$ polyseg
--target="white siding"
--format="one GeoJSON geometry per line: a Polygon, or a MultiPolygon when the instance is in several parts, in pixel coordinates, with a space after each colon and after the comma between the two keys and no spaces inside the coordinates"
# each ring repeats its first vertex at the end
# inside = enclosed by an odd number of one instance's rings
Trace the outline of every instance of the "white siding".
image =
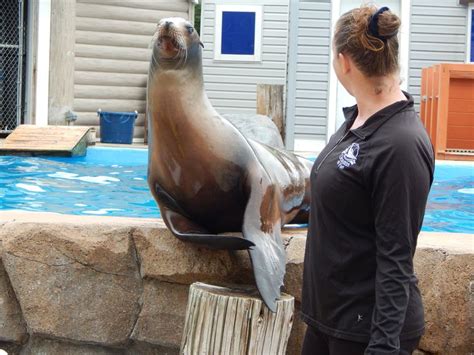
{"type": "Polygon", "coordinates": [[[99,108],[105,111],[132,111],[137,110],[139,114],[134,133],[136,138],[144,138],[145,104],[145,92],[150,53],[149,46],[158,21],[164,17],[176,16],[188,18],[190,6],[187,0],[160,1],[82,0],[77,0],[76,11],[74,97],[73,109],[78,115],[77,125],[99,126],[99,121],[95,111],[99,108]]]}
{"type": "Polygon", "coordinates": [[[292,64],[297,66],[289,70],[296,70],[295,81],[296,79],[294,101],[287,104],[295,104],[294,113],[294,139],[301,139],[324,140],[326,136],[329,78],[330,33],[331,11],[330,1],[300,0],[299,4],[297,30],[297,53],[291,56],[292,64]]]}
{"type": "Polygon", "coordinates": [[[286,84],[288,33],[288,0],[256,0],[252,1],[244,0],[227,1],[219,0],[203,0],[202,5],[201,30],[201,39],[205,47],[203,51],[203,67],[205,87],[210,100],[217,111],[221,113],[256,113],[256,90],[257,84],[286,84]],[[214,61],[215,9],[217,4],[242,5],[263,5],[262,61],[257,63],[249,62],[214,61]]]}
{"type": "Polygon", "coordinates": [[[444,62],[464,62],[466,57],[466,45],[467,7],[462,5],[458,5],[458,0],[449,0],[436,2],[428,0],[412,0],[411,10],[410,53],[409,76],[409,91],[414,96],[417,108],[419,107],[421,88],[421,68],[444,62]]]}

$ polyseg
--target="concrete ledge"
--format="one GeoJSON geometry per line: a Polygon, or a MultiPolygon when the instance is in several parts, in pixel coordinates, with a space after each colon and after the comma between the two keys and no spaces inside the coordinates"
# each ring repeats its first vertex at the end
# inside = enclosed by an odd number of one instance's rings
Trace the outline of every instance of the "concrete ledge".
{"type": "MultiPolygon", "coordinates": [[[[161,220],[105,217],[87,217],[44,213],[0,212],[0,346],[10,349],[11,353],[86,354],[122,354],[137,353],[150,354],[177,353],[180,344],[189,284],[197,280],[217,284],[254,282],[247,252],[212,251],[181,242],[172,236],[161,220]]],[[[473,300],[471,287],[474,264],[474,235],[421,233],[415,263],[425,304],[427,331],[420,346],[421,350],[435,354],[467,354],[472,351],[472,318],[473,300]]],[[[285,291],[295,296],[297,310],[301,300],[301,286],[306,229],[285,229],[284,234],[287,256],[287,271],[285,279],[285,291]]],[[[288,347],[288,354],[299,354],[305,326],[296,319],[288,347]]]]}

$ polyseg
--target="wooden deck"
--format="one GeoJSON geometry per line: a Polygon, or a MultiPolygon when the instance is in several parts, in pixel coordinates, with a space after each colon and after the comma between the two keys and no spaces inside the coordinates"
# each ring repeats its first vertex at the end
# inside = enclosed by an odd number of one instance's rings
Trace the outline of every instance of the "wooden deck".
{"type": "Polygon", "coordinates": [[[33,155],[68,156],[82,156],[86,154],[87,144],[87,137],[90,127],[68,126],[50,126],[42,127],[31,125],[20,125],[6,138],[0,148],[0,155],[33,155]]]}

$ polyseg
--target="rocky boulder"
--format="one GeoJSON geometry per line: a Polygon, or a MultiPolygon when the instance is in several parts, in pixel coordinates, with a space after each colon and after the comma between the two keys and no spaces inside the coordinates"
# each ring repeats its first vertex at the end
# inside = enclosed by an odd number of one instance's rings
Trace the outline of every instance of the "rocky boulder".
{"type": "Polygon", "coordinates": [[[3,262],[22,310],[31,335],[38,334],[54,337],[105,345],[119,345],[127,342],[139,313],[139,299],[142,293],[142,281],[139,274],[134,245],[127,228],[117,227],[61,225],[59,224],[13,223],[4,225],[1,231],[3,238],[3,262]]]}
{"type": "MultiPolygon", "coordinates": [[[[424,351],[435,354],[451,355],[472,354],[474,350],[474,261],[473,238],[469,235],[451,235],[449,239],[441,235],[434,236],[426,234],[425,247],[418,248],[415,257],[415,267],[419,280],[419,285],[423,299],[425,311],[425,320],[426,330],[419,347],[424,351]],[[438,237],[438,242],[433,238],[438,237]]],[[[424,241],[422,236],[422,246],[424,241]]]]}
{"type": "MultiPolygon", "coordinates": [[[[215,284],[240,283],[254,284],[251,265],[247,252],[214,251],[183,242],[174,237],[160,221],[119,218],[63,216],[48,214],[14,215],[4,224],[6,211],[0,214],[0,248],[4,269],[0,266],[0,348],[6,349],[12,354],[86,354],[178,354],[186,309],[189,284],[198,281],[215,284]]],[[[421,233],[414,261],[425,306],[426,332],[420,344],[420,351],[430,354],[466,355],[473,351],[473,313],[474,235],[421,233]]],[[[285,292],[295,296],[295,319],[287,350],[288,355],[299,355],[306,326],[299,318],[306,229],[285,229],[283,233],[287,259],[285,292]]]]}
{"type": "MultiPolygon", "coordinates": [[[[27,335],[26,326],[23,319],[22,313],[14,292],[11,286],[9,278],[1,262],[0,265],[0,342],[4,342],[21,343],[26,339],[27,335]]],[[[1,251],[1,245],[0,247],[0,253],[1,251]]]]}

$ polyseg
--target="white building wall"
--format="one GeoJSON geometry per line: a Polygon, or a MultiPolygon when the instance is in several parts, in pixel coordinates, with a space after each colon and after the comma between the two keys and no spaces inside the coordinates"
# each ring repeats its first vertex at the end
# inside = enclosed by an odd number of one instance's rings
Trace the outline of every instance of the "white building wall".
{"type": "MultiPolygon", "coordinates": [[[[267,84],[287,84],[287,136],[289,140],[288,149],[319,151],[327,138],[327,133],[333,133],[335,124],[328,115],[334,115],[336,103],[334,97],[330,99],[330,81],[338,80],[331,76],[330,56],[331,48],[331,18],[338,15],[332,13],[337,6],[329,0],[203,0],[201,36],[205,45],[203,65],[206,89],[215,108],[221,113],[256,113],[256,87],[258,83],[267,84]],[[226,62],[214,60],[215,4],[256,5],[263,5],[263,30],[262,61],[258,63],[226,62]]],[[[458,0],[435,2],[427,0],[400,0],[402,21],[406,23],[402,32],[401,64],[403,69],[403,87],[413,94],[418,107],[420,98],[421,68],[441,62],[465,62],[467,43],[466,35],[467,17],[467,7],[458,4],[458,0]]]]}
{"type": "Polygon", "coordinates": [[[205,87],[208,95],[215,109],[220,113],[256,113],[256,90],[257,84],[278,84],[285,85],[286,81],[288,46],[288,19],[289,9],[288,0],[256,0],[252,1],[244,0],[202,0],[201,39],[204,45],[203,56],[203,66],[205,87]],[[216,4],[237,5],[263,5],[262,60],[258,62],[219,61],[214,59],[215,10],[216,4]]]}

